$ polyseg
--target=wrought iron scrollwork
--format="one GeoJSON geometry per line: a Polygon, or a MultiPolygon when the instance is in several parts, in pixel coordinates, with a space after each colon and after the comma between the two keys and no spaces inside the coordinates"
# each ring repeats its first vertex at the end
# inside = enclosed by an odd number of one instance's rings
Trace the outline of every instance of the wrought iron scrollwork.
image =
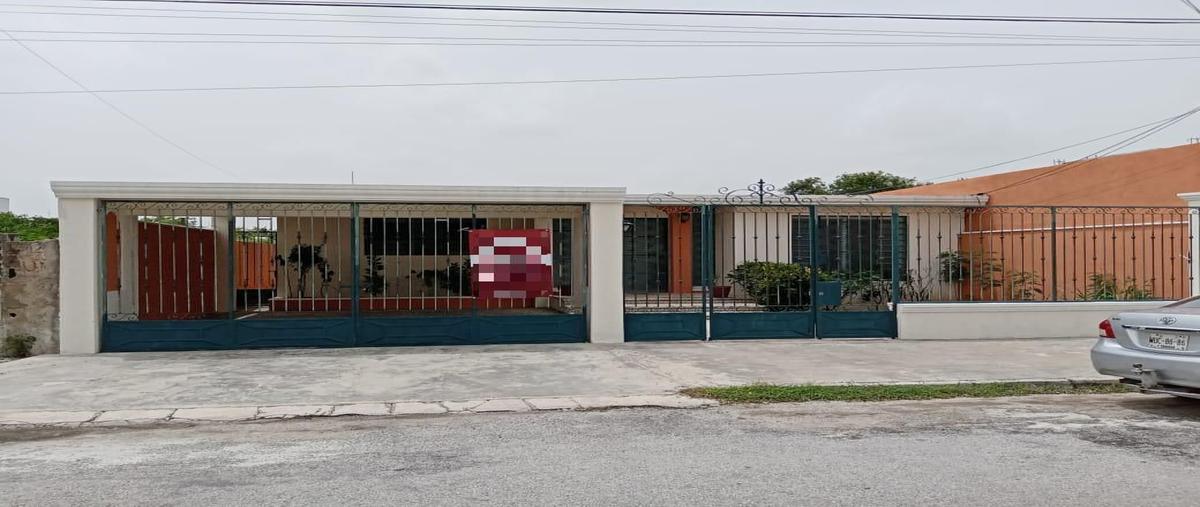
{"type": "Polygon", "coordinates": [[[840,205],[851,204],[866,205],[876,200],[870,195],[838,195],[800,196],[782,192],[774,185],[761,179],[742,188],[721,187],[715,195],[678,195],[673,192],[657,193],[649,195],[646,200],[648,204],[658,207],[690,205],[694,206],[711,205],[754,206],[786,206],[836,204],[840,205]]]}

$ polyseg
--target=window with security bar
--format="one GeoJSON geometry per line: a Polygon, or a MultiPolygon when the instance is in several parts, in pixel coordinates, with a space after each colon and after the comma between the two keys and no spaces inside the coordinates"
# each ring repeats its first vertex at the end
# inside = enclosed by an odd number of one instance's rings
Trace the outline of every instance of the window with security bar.
{"type": "MultiPolygon", "coordinates": [[[[852,275],[871,273],[887,278],[891,277],[891,260],[893,252],[890,216],[835,216],[818,216],[816,243],[817,247],[816,264],[818,269],[831,274],[852,275]]],[[[809,216],[792,216],[792,262],[808,266],[811,262],[809,216]]],[[[902,276],[907,270],[908,261],[906,251],[908,232],[908,219],[902,216],[898,221],[899,241],[895,248],[895,253],[899,258],[902,276]]]]}

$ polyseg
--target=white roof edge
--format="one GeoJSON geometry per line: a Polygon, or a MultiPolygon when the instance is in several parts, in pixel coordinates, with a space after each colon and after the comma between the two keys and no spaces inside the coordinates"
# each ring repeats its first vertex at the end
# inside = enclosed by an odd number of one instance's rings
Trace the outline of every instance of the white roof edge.
{"type": "Polygon", "coordinates": [[[1188,205],[1196,204],[1200,204],[1200,192],[1186,192],[1184,193],[1178,193],[1177,196],[1181,199],[1188,203],[1188,205]]]}
{"type": "Polygon", "coordinates": [[[619,203],[624,200],[626,188],[620,187],[476,186],[381,185],[367,184],[228,183],[127,182],[105,181],[51,181],[51,188],[57,198],[83,198],[117,200],[184,200],[207,201],[285,201],[422,202],[484,203],[579,203],[598,202],[619,203]]]}
{"type": "MultiPolygon", "coordinates": [[[[799,205],[898,205],[921,206],[970,207],[987,205],[990,196],[983,194],[977,195],[932,196],[922,195],[795,195],[799,205]]],[[[690,202],[709,202],[720,205],[723,201],[723,196],[714,194],[674,194],[668,197],[663,194],[630,194],[625,196],[625,204],[630,205],[642,204],[651,205],[670,205],[674,203],[685,205],[690,202]]],[[[746,200],[736,204],[755,204],[748,197],[746,200]]],[[[767,203],[772,203],[768,197],[767,203]]]]}

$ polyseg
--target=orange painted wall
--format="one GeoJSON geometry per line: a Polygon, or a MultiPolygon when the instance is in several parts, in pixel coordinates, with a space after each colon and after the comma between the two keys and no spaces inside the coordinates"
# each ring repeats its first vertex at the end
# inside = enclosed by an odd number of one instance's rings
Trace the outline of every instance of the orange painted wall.
{"type": "Polygon", "coordinates": [[[216,311],[215,231],[179,226],[139,222],[139,292],[138,296],[139,320],[201,318],[216,311]]]}
{"type": "Polygon", "coordinates": [[[1051,225],[1049,213],[1015,213],[994,209],[983,209],[967,213],[963,232],[958,239],[958,251],[966,260],[967,272],[960,284],[960,299],[994,301],[1024,299],[1051,300],[1057,280],[1057,300],[1085,300],[1094,274],[1112,277],[1119,289],[1130,287],[1149,291],[1158,299],[1179,299],[1189,295],[1189,237],[1186,213],[1181,210],[1158,213],[1124,213],[1117,209],[1089,209],[1065,208],[1051,225]],[[1037,291],[1022,298],[1010,284],[1018,272],[1034,280],[1037,291]],[[999,284],[986,283],[985,272],[999,284]]]}
{"type": "Polygon", "coordinates": [[[236,289],[275,289],[275,267],[276,245],[272,243],[259,243],[238,241],[235,245],[236,271],[235,275],[236,289]]]}
{"type": "MultiPolygon", "coordinates": [[[[1190,253],[1186,211],[1172,208],[1186,205],[1176,194],[1200,191],[1200,144],[1190,144],[1093,159],[1088,162],[1015,171],[881,193],[881,195],[987,195],[989,208],[966,213],[965,233],[959,236],[959,251],[975,269],[982,269],[983,258],[1003,266],[1003,272],[1026,272],[1041,280],[1042,293],[1034,299],[1051,299],[1052,275],[1056,270],[1059,300],[1077,299],[1087,290],[1092,274],[1114,277],[1119,287],[1130,286],[1151,290],[1155,298],[1176,299],[1189,295],[1188,264],[1190,253]],[[1049,206],[1059,206],[1055,234],[1051,235],[1049,206]],[[1139,206],[1164,207],[1157,210],[1130,208],[1139,206]],[[1030,206],[1005,210],[1002,206],[1030,206]]],[[[960,300],[1011,300],[1015,297],[1005,283],[996,287],[967,281],[960,283],[960,300]]]]}
{"type": "Polygon", "coordinates": [[[690,213],[670,213],[668,221],[670,264],[669,270],[670,286],[670,292],[682,294],[693,292],[692,267],[693,260],[691,219],[696,218],[690,213]]]}

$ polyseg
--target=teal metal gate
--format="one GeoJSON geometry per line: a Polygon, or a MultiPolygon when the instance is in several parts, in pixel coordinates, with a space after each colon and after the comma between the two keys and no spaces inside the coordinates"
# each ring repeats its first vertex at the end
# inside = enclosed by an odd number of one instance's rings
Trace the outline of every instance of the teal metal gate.
{"type": "MultiPolygon", "coordinates": [[[[896,306],[905,274],[907,233],[906,220],[897,207],[873,205],[868,198],[835,204],[776,193],[774,187],[762,181],[733,192],[723,188],[719,196],[685,198],[666,193],[652,196],[648,205],[663,214],[686,208],[700,218],[692,239],[697,248],[695,273],[699,282],[687,304],[648,304],[656,300],[626,296],[626,337],[629,341],[675,339],[857,338],[897,337],[896,306]]],[[[627,232],[626,249],[658,249],[667,260],[658,263],[667,279],[676,280],[680,251],[669,248],[680,241],[647,240],[627,232]]],[[[627,230],[640,228],[636,212],[626,214],[627,230]]],[[[639,267],[626,256],[626,275],[636,277],[639,267]]],[[[664,291],[646,290],[637,294],[652,294],[661,303],[664,291]]],[[[668,221],[667,236],[673,234],[668,221]]],[[[669,290],[665,301],[673,301],[669,290]]]]}
{"type": "Polygon", "coordinates": [[[104,204],[102,261],[105,292],[101,340],[103,351],[141,351],[218,349],[582,342],[587,340],[583,295],[586,235],[583,206],[526,205],[197,202],[109,202],[104,204]],[[489,231],[515,240],[527,235],[530,245],[503,245],[521,254],[497,253],[467,244],[477,231],[489,231]],[[503,289],[481,297],[480,282],[509,282],[503,289]],[[488,278],[473,272],[483,263],[500,265],[488,278]]]}
{"type": "Polygon", "coordinates": [[[683,206],[665,205],[661,202],[626,210],[623,222],[624,241],[623,250],[624,325],[625,341],[704,340],[708,332],[707,317],[711,300],[711,254],[711,208],[707,206],[683,206]]]}

